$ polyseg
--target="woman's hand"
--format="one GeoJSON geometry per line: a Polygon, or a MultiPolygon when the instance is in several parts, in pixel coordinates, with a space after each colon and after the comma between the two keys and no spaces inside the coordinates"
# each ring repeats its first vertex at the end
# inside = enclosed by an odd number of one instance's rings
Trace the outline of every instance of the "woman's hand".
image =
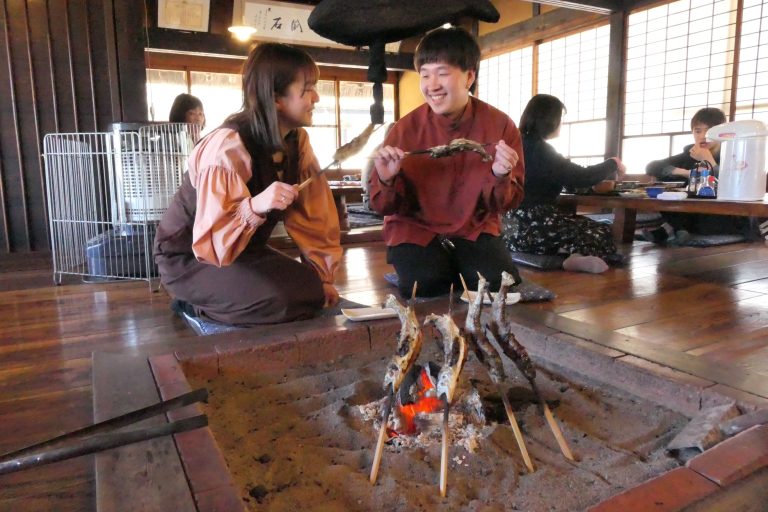
{"type": "Polygon", "coordinates": [[[291,185],[281,182],[274,182],[262,192],[251,198],[250,204],[253,212],[262,216],[273,210],[285,210],[295,200],[298,195],[297,185],[291,185]]]}
{"type": "Polygon", "coordinates": [[[401,166],[401,161],[405,156],[404,151],[399,148],[388,146],[382,146],[375,154],[374,164],[380,181],[387,185],[391,184],[395,176],[400,172],[401,166]]]}
{"type": "Polygon", "coordinates": [[[494,161],[492,164],[492,172],[498,177],[507,176],[516,165],[519,160],[519,155],[513,148],[506,144],[504,140],[500,140],[495,147],[496,151],[494,161]]]}
{"type": "Polygon", "coordinates": [[[339,294],[333,284],[329,283],[323,283],[323,290],[325,297],[325,302],[324,307],[332,307],[339,303],[339,294]]]}
{"type": "Polygon", "coordinates": [[[626,176],[626,167],[623,163],[620,158],[616,157],[612,157],[611,159],[615,161],[617,165],[617,180],[619,181],[623,181],[626,176]]]}

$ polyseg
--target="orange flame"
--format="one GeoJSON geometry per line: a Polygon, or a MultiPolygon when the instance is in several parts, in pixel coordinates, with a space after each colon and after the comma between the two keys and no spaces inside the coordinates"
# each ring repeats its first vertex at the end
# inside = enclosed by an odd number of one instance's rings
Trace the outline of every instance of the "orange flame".
{"type": "Polygon", "coordinates": [[[390,434],[399,435],[412,435],[417,433],[417,428],[415,423],[415,419],[418,414],[436,412],[442,409],[443,403],[439,398],[435,396],[435,388],[425,369],[422,369],[419,376],[419,390],[416,395],[414,403],[399,406],[399,411],[402,421],[402,428],[396,432],[391,430],[390,434]]]}

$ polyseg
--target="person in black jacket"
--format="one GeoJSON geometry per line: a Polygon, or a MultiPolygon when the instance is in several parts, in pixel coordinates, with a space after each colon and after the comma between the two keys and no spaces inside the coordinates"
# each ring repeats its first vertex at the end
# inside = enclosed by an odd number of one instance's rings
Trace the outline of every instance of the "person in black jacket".
{"type": "Polygon", "coordinates": [[[504,238],[510,251],[538,254],[569,254],[563,265],[563,269],[598,273],[607,270],[609,263],[619,263],[623,260],[616,250],[609,226],[578,215],[565,214],[559,211],[556,204],[558,196],[564,187],[583,188],[616,176],[620,179],[625,175],[625,168],[620,159],[613,157],[599,164],[583,167],[571,162],[560,154],[546,141],[559,135],[562,117],[565,107],[558,98],[545,94],[538,94],[529,101],[521,116],[520,125],[523,141],[525,167],[524,198],[519,207],[506,213],[504,220],[504,238]]]}
{"type": "MultiPolygon", "coordinates": [[[[716,175],[719,171],[720,143],[706,140],[706,133],[712,127],[726,122],[726,116],[720,109],[708,107],[698,110],[691,120],[691,127],[694,143],[685,146],[682,153],[663,159],[652,161],[646,166],[646,174],[653,176],[660,181],[681,181],[687,183],[691,169],[700,161],[708,161],[712,166],[716,175]]],[[[731,216],[666,212],[661,215],[664,221],[661,227],[651,230],[643,230],[643,237],[648,241],[659,243],[673,242],[682,245],[689,239],[691,234],[710,235],[742,233],[749,228],[747,219],[731,216]]]]}

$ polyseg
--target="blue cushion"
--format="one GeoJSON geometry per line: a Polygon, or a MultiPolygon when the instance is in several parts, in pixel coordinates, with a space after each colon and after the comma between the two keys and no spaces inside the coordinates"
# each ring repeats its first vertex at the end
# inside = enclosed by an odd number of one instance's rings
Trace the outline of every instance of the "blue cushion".
{"type": "Polygon", "coordinates": [[[562,265],[566,257],[565,255],[543,255],[520,252],[511,252],[511,257],[514,262],[518,264],[535,268],[541,270],[562,270],[562,265]]]}
{"type": "Polygon", "coordinates": [[[681,245],[693,247],[706,247],[724,245],[749,241],[747,237],[741,234],[730,234],[706,235],[690,234],[689,238],[684,243],[679,244],[681,245]]]}

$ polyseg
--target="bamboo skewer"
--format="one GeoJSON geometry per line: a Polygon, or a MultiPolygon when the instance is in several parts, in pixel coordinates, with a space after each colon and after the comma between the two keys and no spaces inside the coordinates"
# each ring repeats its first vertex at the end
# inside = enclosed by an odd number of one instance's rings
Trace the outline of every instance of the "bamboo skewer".
{"type": "MultiPolygon", "coordinates": [[[[501,396],[508,419],[511,426],[517,443],[523,458],[525,464],[529,472],[533,473],[535,469],[529,454],[518,423],[505,392],[504,392],[500,383],[496,383],[497,389],[501,396]]],[[[466,295],[469,301],[469,293],[467,285],[461,273],[459,275],[466,295]]]]}
{"type": "Polygon", "coordinates": [[[394,388],[390,386],[384,413],[382,418],[382,422],[379,433],[370,476],[370,480],[371,484],[375,484],[376,482],[385,440],[387,433],[386,431],[388,418],[391,410],[394,397],[394,388]]]}
{"type": "Polygon", "coordinates": [[[549,426],[555,437],[563,455],[569,460],[575,462],[575,459],[563,435],[561,430],[547,404],[542,401],[542,403],[544,410],[544,414],[549,426]]]}
{"type": "MultiPolygon", "coordinates": [[[[385,440],[387,435],[386,431],[387,423],[392,407],[396,390],[393,383],[389,388],[387,400],[377,441],[369,481],[370,479],[371,484],[375,484],[377,479],[379,469],[385,440]]],[[[418,281],[415,281],[413,285],[410,308],[413,307],[413,302],[416,295],[418,281]]],[[[404,373],[408,373],[409,368],[406,368],[404,373]]]]}
{"type": "Polygon", "coordinates": [[[448,452],[449,444],[449,430],[448,426],[449,414],[449,409],[450,405],[445,394],[440,397],[444,400],[444,410],[442,428],[442,443],[441,456],[440,479],[440,493],[441,497],[445,497],[447,488],[448,452]]]}
{"type": "Polygon", "coordinates": [[[535,468],[526,447],[521,430],[517,421],[506,394],[500,387],[500,385],[496,387],[501,395],[503,404],[517,443],[519,447],[525,464],[529,473],[534,473],[535,468]]]}

